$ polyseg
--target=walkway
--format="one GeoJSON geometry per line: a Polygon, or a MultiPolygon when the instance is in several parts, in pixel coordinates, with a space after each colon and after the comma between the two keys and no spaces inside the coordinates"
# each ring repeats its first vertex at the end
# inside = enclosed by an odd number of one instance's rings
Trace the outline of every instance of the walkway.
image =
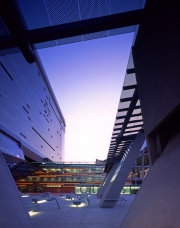
{"type": "MultiPolygon", "coordinates": [[[[92,206],[87,206],[87,203],[84,202],[81,206],[75,207],[77,206],[72,206],[72,202],[67,200],[64,198],[60,198],[58,194],[53,194],[53,196],[57,197],[59,203],[61,207],[59,210],[55,201],[45,202],[40,204],[40,208],[38,212],[30,213],[33,222],[36,228],[95,228],[119,228],[127,212],[135,197],[135,195],[124,195],[127,201],[124,207],[117,205],[113,208],[103,208],[99,207],[99,199],[97,199],[95,195],[91,195],[89,198],[92,206]]],[[[34,198],[40,195],[34,194],[33,195],[34,198]]]]}

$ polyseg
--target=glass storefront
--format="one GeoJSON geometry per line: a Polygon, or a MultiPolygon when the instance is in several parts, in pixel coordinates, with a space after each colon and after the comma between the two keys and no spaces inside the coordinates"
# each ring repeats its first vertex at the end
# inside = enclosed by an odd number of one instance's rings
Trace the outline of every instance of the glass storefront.
{"type": "Polygon", "coordinates": [[[135,185],[129,186],[125,185],[122,190],[121,193],[122,194],[136,194],[140,188],[140,186],[133,186],[135,185]]]}
{"type": "Polygon", "coordinates": [[[93,194],[97,194],[98,191],[100,187],[100,185],[97,186],[91,185],[87,186],[76,186],[75,189],[75,193],[77,194],[88,193],[93,194]]]}

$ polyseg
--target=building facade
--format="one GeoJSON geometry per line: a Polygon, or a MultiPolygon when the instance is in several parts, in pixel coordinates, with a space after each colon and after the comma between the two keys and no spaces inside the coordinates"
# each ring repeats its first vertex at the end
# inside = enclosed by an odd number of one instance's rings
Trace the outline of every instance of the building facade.
{"type": "Polygon", "coordinates": [[[64,155],[65,120],[56,99],[44,69],[37,53],[35,54],[36,58],[35,63],[31,64],[27,63],[21,53],[17,53],[0,56],[0,136],[0,148],[1,152],[17,157],[21,159],[37,161],[49,160],[54,161],[63,161],[64,155]]]}
{"type": "Polygon", "coordinates": [[[21,192],[43,192],[66,193],[76,193],[80,194],[83,192],[89,192],[93,194],[96,194],[105,177],[104,168],[105,163],[88,163],[90,162],[82,163],[78,162],[70,163],[66,162],[60,163],[45,162],[41,163],[34,163],[34,165],[37,165],[40,169],[35,172],[27,177],[16,180],[16,184],[21,192]]]}
{"type": "MultiPolygon", "coordinates": [[[[106,162],[105,161],[101,162],[97,162],[93,163],[87,162],[82,163],[80,162],[65,162],[59,163],[47,162],[39,163],[35,162],[32,164],[38,167],[36,171],[32,174],[21,179],[15,172],[13,176],[16,182],[18,189],[22,192],[43,192],[66,193],[74,193],[81,194],[87,192],[93,194],[97,194],[100,187],[105,180],[107,174],[103,172],[105,167],[106,162]]],[[[136,159],[132,168],[130,171],[124,186],[121,192],[123,194],[136,194],[145,178],[150,168],[149,159],[148,154],[147,147],[146,147],[140,151],[137,159],[136,159]]]]}

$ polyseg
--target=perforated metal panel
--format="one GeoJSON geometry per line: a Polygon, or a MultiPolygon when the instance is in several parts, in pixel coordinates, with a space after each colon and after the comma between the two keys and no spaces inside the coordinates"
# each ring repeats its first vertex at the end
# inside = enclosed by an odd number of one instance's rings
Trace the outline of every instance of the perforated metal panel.
{"type": "MultiPolygon", "coordinates": [[[[58,1],[50,0],[44,0],[47,12],[51,25],[55,25],[67,23],[77,21],[109,15],[111,11],[111,0],[86,0],[88,1],[80,0],[56,0],[58,1]]],[[[100,32],[82,35],[83,36],[77,36],[69,38],[57,40],[55,44],[60,45],[77,42],[106,37],[110,34],[109,33],[108,30],[104,32],[100,32]]]]}
{"type": "MultiPolygon", "coordinates": [[[[130,11],[139,9],[144,7],[145,3],[145,0],[89,0],[44,0],[45,5],[47,12],[51,25],[55,25],[82,20],[85,20],[105,16],[112,14],[130,11]]],[[[129,27],[110,30],[110,31],[99,32],[90,34],[63,39],[57,41],[56,44],[59,45],[70,43],[83,41],[100,38],[124,33],[131,32],[135,31],[136,26],[129,26],[129,27]]]]}

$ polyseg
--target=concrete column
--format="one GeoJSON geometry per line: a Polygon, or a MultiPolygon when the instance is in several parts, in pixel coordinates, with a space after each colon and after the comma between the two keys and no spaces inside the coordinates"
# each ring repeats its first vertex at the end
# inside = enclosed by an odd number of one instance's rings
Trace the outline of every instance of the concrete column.
{"type": "Polygon", "coordinates": [[[1,182],[0,191],[0,199],[1,203],[0,210],[0,227],[7,228],[11,228],[9,227],[16,228],[33,228],[34,226],[28,213],[23,203],[18,189],[10,172],[6,162],[1,152],[0,153],[0,178],[1,182]]]}
{"type": "Polygon", "coordinates": [[[106,178],[103,183],[98,192],[97,197],[103,196],[104,193],[112,178],[119,164],[119,162],[116,162],[113,166],[109,173],[108,173],[106,178]]]}
{"type": "Polygon", "coordinates": [[[141,148],[144,142],[145,138],[144,133],[139,133],[136,137],[128,154],[125,160],[119,163],[119,164],[115,172],[117,172],[115,174],[110,181],[100,201],[100,206],[103,207],[114,207],[114,206],[116,203],[116,201],[108,201],[108,199],[116,199],[118,198],[120,193],[122,190],[127,179],[127,177],[134,163],[135,159],[136,159],[141,148]]]}
{"type": "Polygon", "coordinates": [[[161,227],[166,228],[171,227],[176,228],[180,227],[179,205],[180,199],[180,184],[179,180],[180,166],[180,153],[179,155],[180,147],[180,133],[173,138],[169,141],[163,153],[160,158],[156,159],[155,163],[151,168],[146,177],[124,221],[121,228],[159,228],[161,227]]]}

